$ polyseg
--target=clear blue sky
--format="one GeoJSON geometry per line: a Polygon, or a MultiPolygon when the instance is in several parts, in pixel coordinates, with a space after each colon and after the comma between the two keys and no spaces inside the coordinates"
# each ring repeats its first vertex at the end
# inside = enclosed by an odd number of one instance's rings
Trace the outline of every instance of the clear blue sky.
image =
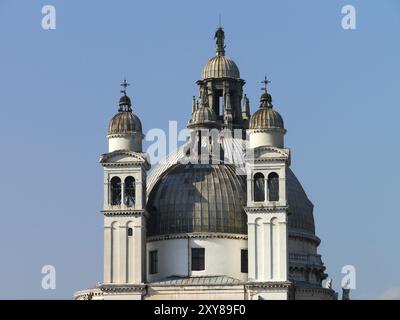
{"type": "Polygon", "coordinates": [[[262,77],[266,72],[272,80],[270,87],[275,106],[283,116],[288,130],[286,142],[292,150],[293,168],[315,206],[316,231],[322,240],[320,249],[335,288],[339,289],[342,265],[353,264],[357,271],[357,290],[351,293],[353,298],[377,298],[389,290],[400,291],[399,210],[400,153],[399,148],[400,2],[396,0],[376,1],[319,1],[315,0],[291,1],[146,1],[0,0],[0,166],[1,170],[0,197],[1,228],[0,237],[0,298],[71,298],[74,291],[94,285],[102,279],[102,216],[99,212],[102,204],[102,171],[97,159],[107,148],[105,136],[109,119],[116,112],[121,80],[125,75],[132,84],[129,90],[136,112],[141,118],[145,131],[154,128],[168,128],[168,120],[179,120],[179,128],[184,128],[191,112],[191,97],[198,94],[195,81],[199,79],[203,65],[214,53],[213,35],[221,12],[226,35],[227,54],[236,61],[246,82],[245,91],[250,99],[252,113],[257,109],[262,77]],[[41,7],[48,3],[57,8],[57,30],[45,31],[41,28],[41,7]],[[357,30],[343,30],[341,26],[341,7],[346,4],[355,5],[357,12],[357,30]],[[55,265],[57,272],[57,289],[45,291],[41,287],[41,267],[47,264],[55,265]]]}

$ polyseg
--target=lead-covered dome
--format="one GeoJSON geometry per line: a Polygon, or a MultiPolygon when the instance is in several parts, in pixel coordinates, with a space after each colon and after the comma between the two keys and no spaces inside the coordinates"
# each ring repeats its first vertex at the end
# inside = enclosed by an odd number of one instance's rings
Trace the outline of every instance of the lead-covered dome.
{"type": "MultiPolygon", "coordinates": [[[[152,213],[150,218],[152,225],[150,229],[152,236],[168,230],[168,223],[176,221],[172,217],[182,216],[188,207],[189,215],[193,215],[194,206],[186,205],[188,201],[193,204],[194,196],[206,203],[208,198],[212,203],[223,201],[226,206],[230,206],[230,202],[234,203],[235,210],[239,211],[239,204],[245,205],[246,194],[245,175],[234,175],[236,169],[233,164],[217,165],[210,166],[219,166],[216,170],[221,174],[217,175],[212,169],[211,175],[202,180],[203,174],[197,174],[199,166],[207,167],[211,165],[189,165],[185,166],[177,163],[184,158],[188,145],[184,144],[155,167],[150,173],[147,179],[148,203],[148,210],[153,206],[159,209],[152,213]],[[228,196],[214,198],[216,194],[227,188],[226,182],[234,180],[230,185],[237,186],[233,198],[228,196]],[[186,191],[187,185],[180,184],[183,181],[197,187],[192,191],[186,191]],[[228,179],[219,177],[226,171],[230,172],[228,179]],[[221,184],[222,179],[224,186],[220,191],[215,188],[221,184]],[[210,197],[209,188],[212,188],[214,196],[210,197]],[[162,213],[168,215],[161,218],[162,213]],[[209,187],[205,181],[210,182],[209,187]],[[191,199],[189,194],[193,194],[191,199]]],[[[289,208],[288,225],[291,231],[302,232],[315,236],[315,230],[313,212],[313,205],[290,167],[286,173],[287,181],[287,196],[289,208]]],[[[222,142],[222,147],[227,158],[232,158],[238,163],[244,163],[244,154],[242,150],[242,139],[225,138],[222,142]]],[[[175,226],[171,228],[170,233],[179,233],[175,226]]],[[[197,204],[196,211],[201,210],[197,204]]],[[[247,235],[247,225],[244,231],[247,235]]],[[[204,208],[208,208],[205,204],[204,208]]]]}
{"type": "Polygon", "coordinates": [[[125,94],[120,98],[119,105],[119,109],[117,114],[113,116],[109,124],[108,131],[108,135],[121,134],[138,133],[142,133],[142,125],[140,120],[132,111],[130,98],[125,94]]]}
{"type": "Polygon", "coordinates": [[[246,193],[246,184],[245,177],[236,175],[234,165],[222,164],[178,164],[165,171],[149,194],[147,209],[149,213],[148,236],[185,233],[200,232],[247,234],[247,218],[244,210],[246,193]]]}
{"type": "Polygon", "coordinates": [[[205,66],[202,72],[201,78],[202,80],[212,78],[235,78],[239,79],[240,75],[239,70],[235,62],[226,56],[222,55],[220,56],[216,56],[210,59],[205,66]]]}
{"type": "Polygon", "coordinates": [[[284,130],[284,123],[282,118],[280,114],[275,110],[273,108],[271,95],[266,92],[261,96],[260,103],[260,108],[251,116],[249,124],[249,129],[268,129],[275,128],[284,130]]]}
{"type": "Polygon", "coordinates": [[[108,135],[119,134],[125,134],[129,133],[142,132],[142,125],[140,119],[136,115],[131,112],[124,111],[120,111],[110,120],[108,131],[108,135]]]}
{"type": "Polygon", "coordinates": [[[194,111],[188,125],[189,128],[199,126],[204,126],[208,127],[217,126],[217,117],[214,112],[207,107],[201,106],[194,111]]]}
{"type": "Polygon", "coordinates": [[[229,78],[240,79],[240,75],[239,70],[235,62],[231,59],[225,56],[225,44],[224,46],[225,33],[221,27],[217,29],[214,37],[216,40],[216,56],[210,59],[205,66],[202,72],[201,79],[220,78],[229,78]]]}
{"type": "Polygon", "coordinates": [[[219,127],[217,120],[217,117],[214,111],[209,108],[207,99],[203,90],[201,90],[200,104],[195,102],[193,99],[193,109],[192,116],[188,124],[188,128],[204,127],[208,128],[219,127]]]}

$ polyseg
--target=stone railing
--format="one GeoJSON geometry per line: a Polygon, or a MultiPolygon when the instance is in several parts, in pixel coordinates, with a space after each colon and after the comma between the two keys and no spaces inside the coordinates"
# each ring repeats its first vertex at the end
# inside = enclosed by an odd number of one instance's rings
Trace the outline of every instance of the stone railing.
{"type": "Polygon", "coordinates": [[[91,289],[86,289],[79,291],[74,294],[74,300],[97,300],[102,299],[103,293],[100,288],[93,288],[91,289]]]}

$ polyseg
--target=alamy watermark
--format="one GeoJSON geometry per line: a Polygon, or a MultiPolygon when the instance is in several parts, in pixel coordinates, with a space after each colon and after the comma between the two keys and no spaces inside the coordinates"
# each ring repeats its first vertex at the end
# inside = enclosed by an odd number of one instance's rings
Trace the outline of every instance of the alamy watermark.
{"type": "Polygon", "coordinates": [[[344,16],[343,16],[341,21],[341,25],[344,30],[355,30],[356,28],[356,10],[354,6],[350,5],[345,5],[344,7],[343,5],[341,12],[344,16]]]}
{"type": "Polygon", "coordinates": [[[352,265],[346,265],[342,267],[341,273],[344,274],[344,275],[341,281],[341,287],[344,289],[348,289],[355,290],[356,288],[356,268],[352,265]]]}
{"type": "Polygon", "coordinates": [[[42,278],[41,285],[44,290],[55,290],[56,288],[56,270],[54,266],[52,265],[44,265],[42,268],[41,272],[44,276],[42,278]]]}
{"type": "Polygon", "coordinates": [[[43,16],[41,21],[41,25],[44,30],[55,30],[56,28],[56,10],[54,6],[52,5],[45,5],[44,7],[43,5],[41,12],[44,16],[43,16]]]}
{"type": "Polygon", "coordinates": [[[253,158],[253,149],[249,148],[249,142],[246,134],[243,129],[200,129],[190,130],[186,128],[178,131],[178,123],[175,121],[169,121],[168,132],[158,128],[150,129],[145,136],[145,141],[150,143],[145,151],[149,157],[149,160],[152,165],[161,164],[173,164],[177,163],[186,164],[190,163],[195,164],[214,164],[225,163],[234,164],[237,169],[237,174],[245,174],[245,159],[249,159],[253,158]]]}

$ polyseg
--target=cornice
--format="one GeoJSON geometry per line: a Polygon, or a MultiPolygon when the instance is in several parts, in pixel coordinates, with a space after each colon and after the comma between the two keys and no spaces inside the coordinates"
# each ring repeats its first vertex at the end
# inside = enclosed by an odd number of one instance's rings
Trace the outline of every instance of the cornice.
{"type": "Polygon", "coordinates": [[[136,136],[142,138],[146,137],[145,136],[144,134],[136,131],[131,131],[133,132],[119,133],[111,134],[106,136],[106,138],[110,139],[111,138],[121,138],[125,137],[136,136]]]}
{"type": "Polygon", "coordinates": [[[313,265],[309,264],[306,262],[302,263],[298,262],[294,262],[289,260],[289,271],[301,271],[320,272],[324,272],[326,269],[326,267],[322,265],[313,265]]]}
{"type": "Polygon", "coordinates": [[[116,210],[101,210],[101,214],[102,212],[104,216],[143,216],[147,217],[148,215],[148,213],[144,210],[125,209],[118,209],[116,210]]]}
{"type": "Polygon", "coordinates": [[[285,157],[289,157],[290,155],[290,149],[286,148],[280,148],[272,146],[260,146],[255,148],[254,147],[254,152],[258,154],[260,154],[264,152],[272,152],[280,154],[285,157]]]}
{"type": "Polygon", "coordinates": [[[255,148],[254,147],[252,154],[246,154],[245,158],[246,162],[254,163],[259,162],[257,163],[266,162],[282,162],[286,163],[290,166],[290,149],[286,148],[280,148],[269,146],[260,146],[255,148]],[[274,154],[274,156],[270,157],[264,157],[262,156],[267,153],[274,154]]]}
{"type": "Polygon", "coordinates": [[[298,287],[295,283],[294,285],[295,291],[297,292],[301,292],[308,293],[310,292],[318,294],[324,294],[328,295],[332,297],[335,297],[336,293],[333,289],[328,288],[324,288],[308,287],[309,288],[302,287],[298,287]]]}
{"type": "Polygon", "coordinates": [[[146,284],[134,285],[130,285],[122,284],[124,285],[112,284],[103,284],[99,286],[99,288],[102,292],[109,293],[124,293],[129,292],[127,293],[134,292],[144,292],[146,288],[146,284]]]}
{"type": "Polygon", "coordinates": [[[245,212],[250,214],[259,213],[266,213],[283,212],[287,212],[287,211],[289,207],[287,206],[268,206],[250,207],[246,207],[248,206],[244,207],[245,212]]]}
{"type": "Polygon", "coordinates": [[[104,294],[123,293],[132,293],[136,292],[139,293],[144,294],[146,290],[146,285],[144,284],[135,285],[123,284],[99,284],[96,288],[88,289],[77,292],[73,295],[75,300],[91,300],[95,297],[104,297],[104,294]]]}
{"type": "Polygon", "coordinates": [[[102,163],[103,167],[130,167],[140,164],[138,165],[143,165],[143,162],[137,161],[133,162],[129,162],[113,163],[102,163]]]}
{"type": "Polygon", "coordinates": [[[288,231],[288,236],[292,238],[298,238],[302,240],[306,239],[314,243],[318,246],[319,245],[321,241],[320,238],[315,235],[309,233],[303,232],[295,231],[291,228],[289,228],[288,231]]]}
{"type": "Polygon", "coordinates": [[[279,157],[269,158],[265,158],[259,157],[261,158],[248,158],[247,161],[253,163],[270,162],[286,162],[289,160],[285,157],[279,157]]]}
{"type": "MultiPolygon", "coordinates": [[[[125,284],[102,284],[95,288],[81,291],[74,294],[74,299],[77,300],[83,299],[84,300],[90,300],[94,297],[104,297],[105,294],[132,293],[144,295],[146,292],[147,287],[154,287],[150,282],[148,285],[144,284],[133,285],[125,284]]],[[[249,281],[242,284],[248,289],[252,289],[265,288],[274,290],[285,289],[294,289],[296,293],[308,293],[325,295],[333,298],[336,297],[336,293],[333,289],[318,287],[303,287],[299,283],[287,281],[273,282],[253,282],[249,281]]]]}
{"type": "Polygon", "coordinates": [[[247,288],[262,288],[281,289],[286,289],[291,288],[293,284],[289,281],[282,281],[278,282],[248,282],[246,285],[247,288]]]}
{"type": "Polygon", "coordinates": [[[171,234],[163,235],[151,236],[147,237],[147,242],[160,241],[166,240],[183,239],[205,239],[209,238],[226,239],[231,239],[246,240],[248,239],[247,235],[243,234],[239,234],[219,233],[182,233],[180,234],[171,234]]]}
{"type": "MultiPolygon", "coordinates": [[[[222,77],[217,79],[218,81],[223,82],[225,81],[229,83],[235,83],[233,82],[239,83],[244,85],[246,83],[244,79],[238,78],[222,77]]],[[[206,79],[201,79],[196,81],[197,84],[212,83],[214,83],[216,79],[214,78],[204,78],[206,79]]]]}
{"type": "Polygon", "coordinates": [[[100,161],[99,161],[103,167],[129,167],[137,165],[139,165],[143,167],[147,170],[150,168],[150,164],[145,153],[140,153],[129,150],[117,150],[115,151],[103,154],[100,157],[100,161]],[[120,155],[130,157],[135,159],[133,161],[123,162],[107,162],[111,159],[116,156],[122,156],[120,155]]]}
{"type": "Polygon", "coordinates": [[[247,131],[249,134],[256,133],[273,132],[279,132],[284,134],[288,131],[286,129],[278,128],[261,128],[259,129],[247,129],[247,131]]]}

